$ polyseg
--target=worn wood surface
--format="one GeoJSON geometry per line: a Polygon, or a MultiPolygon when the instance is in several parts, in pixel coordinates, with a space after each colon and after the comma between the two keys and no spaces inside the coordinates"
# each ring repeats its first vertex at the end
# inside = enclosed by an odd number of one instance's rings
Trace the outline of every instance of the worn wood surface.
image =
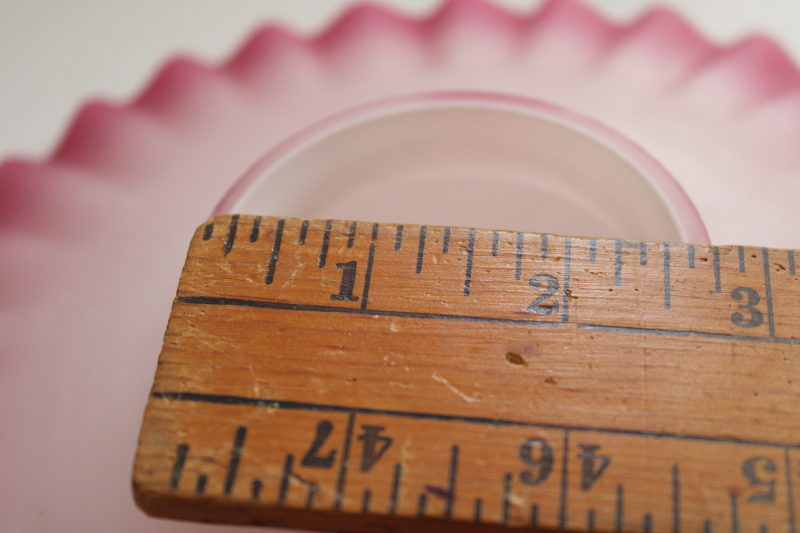
{"type": "Polygon", "coordinates": [[[748,533],[796,533],[800,490],[800,290],[794,251],[732,246],[719,247],[574,238],[485,230],[241,216],[221,216],[196,230],[179,285],[142,428],[133,477],[135,499],[144,512],[161,517],[347,531],[484,530],[506,526],[585,531],[748,533]]]}

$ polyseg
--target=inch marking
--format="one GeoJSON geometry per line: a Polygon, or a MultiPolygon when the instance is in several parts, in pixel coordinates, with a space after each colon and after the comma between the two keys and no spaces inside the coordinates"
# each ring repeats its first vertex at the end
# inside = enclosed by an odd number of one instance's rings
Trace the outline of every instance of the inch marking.
{"type": "Polygon", "coordinates": [[[444,516],[448,519],[452,517],[452,513],[455,500],[458,463],[459,448],[457,445],[453,445],[451,449],[451,456],[448,480],[448,496],[444,516]]]}
{"type": "Polygon", "coordinates": [[[181,444],[177,446],[176,453],[176,458],[172,470],[170,480],[170,487],[172,491],[177,490],[179,485],[182,472],[185,462],[189,447],[187,444],[181,444]]]}
{"type": "Polygon", "coordinates": [[[720,261],[720,255],[718,246],[713,246],[713,264],[715,279],[715,292],[720,293],[721,291],[721,284],[720,261]]]}
{"type": "Polygon", "coordinates": [[[256,216],[253,222],[249,240],[252,243],[257,241],[259,236],[260,226],[262,220],[262,216],[256,216]]]}
{"type": "Polygon", "coordinates": [[[207,241],[211,238],[213,233],[214,225],[213,223],[208,223],[204,228],[202,239],[205,241],[207,241]]]}
{"type": "Polygon", "coordinates": [[[371,490],[366,488],[363,492],[362,501],[362,507],[361,512],[364,514],[368,513],[371,496],[371,490]]]}
{"type": "Polygon", "coordinates": [[[265,282],[268,285],[273,283],[274,275],[277,262],[279,257],[279,253],[285,221],[284,219],[278,220],[271,252],[266,275],[265,282]]]}
{"type": "Polygon", "coordinates": [[[237,231],[238,225],[239,215],[233,215],[231,219],[227,233],[224,241],[223,248],[223,255],[226,256],[229,254],[232,249],[237,231]]]}
{"type": "Polygon", "coordinates": [[[424,253],[426,237],[427,230],[427,226],[421,226],[420,230],[418,250],[416,268],[416,273],[419,274],[422,270],[424,253]]]}
{"type": "Polygon", "coordinates": [[[738,251],[739,271],[742,273],[746,272],[745,271],[745,254],[744,247],[742,246],[738,246],[738,251]]]}
{"type": "Polygon", "coordinates": [[[402,243],[404,226],[402,225],[398,225],[396,229],[396,234],[395,245],[394,249],[398,252],[401,248],[402,243]]]}
{"type": "Polygon", "coordinates": [[[562,468],[558,522],[558,529],[562,530],[566,529],[567,519],[567,504],[568,482],[568,467],[569,445],[569,429],[564,429],[563,451],[562,468]]]}
{"type": "Polygon", "coordinates": [[[289,453],[286,457],[284,464],[279,490],[278,505],[282,506],[285,502],[289,487],[290,478],[292,474],[292,469],[294,458],[293,454],[289,453]]]}
{"type": "Polygon", "coordinates": [[[621,285],[622,277],[622,244],[621,240],[616,240],[615,243],[615,285],[617,286],[621,285]]]}
{"type": "Polygon", "coordinates": [[[671,309],[671,291],[670,268],[670,243],[664,243],[664,263],[663,267],[664,281],[664,305],[665,309],[671,309]]]}
{"type": "Polygon", "coordinates": [[[502,524],[507,525],[509,522],[510,515],[511,495],[511,491],[512,475],[509,473],[504,474],[503,502],[502,511],[502,524]]]}
{"type": "Polygon", "coordinates": [[[788,501],[788,516],[790,529],[790,533],[796,533],[797,529],[796,528],[794,508],[793,486],[792,481],[792,473],[790,457],[788,448],[784,448],[784,460],[785,466],[788,501]]]}
{"type": "Polygon", "coordinates": [[[546,235],[542,235],[541,240],[541,248],[540,255],[541,259],[547,259],[548,253],[548,235],[544,234],[546,235]]]}
{"type": "Polygon", "coordinates": [[[246,436],[247,430],[244,426],[240,426],[236,431],[234,443],[231,451],[228,469],[226,474],[224,486],[224,495],[230,495],[233,489],[240,459],[246,436]]]}
{"type": "Polygon", "coordinates": [[[773,311],[771,281],[769,263],[769,251],[765,246],[762,250],[763,265],[764,273],[767,310],[769,330],[770,338],[775,338],[775,327],[773,311]]]}
{"type": "Polygon", "coordinates": [[[647,244],[644,242],[640,242],[639,246],[640,260],[640,265],[642,266],[646,266],[647,264],[647,244]]]}
{"type": "Polygon", "coordinates": [[[495,230],[493,231],[492,242],[492,256],[497,256],[498,254],[499,240],[499,231],[495,230]]]}
{"type": "Polygon", "coordinates": [[[652,531],[652,515],[648,513],[647,513],[643,516],[643,520],[642,527],[644,533],[651,533],[652,531]]]}
{"type": "Polygon", "coordinates": [[[672,471],[672,533],[680,533],[680,488],[679,469],[677,464],[673,464],[672,471]]]}
{"type": "Polygon", "coordinates": [[[329,244],[330,235],[332,226],[332,220],[327,220],[324,234],[319,257],[318,261],[318,265],[321,269],[325,266],[326,260],[329,244]]]}
{"type": "Polygon", "coordinates": [[[354,422],[355,412],[351,411],[348,418],[348,422],[345,437],[342,454],[339,474],[337,480],[334,507],[335,510],[340,510],[342,504],[344,489],[346,481],[347,470],[349,463],[350,444],[351,444],[354,422]]]}
{"type": "Polygon", "coordinates": [[[475,233],[475,229],[469,229],[469,238],[467,252],[467,258],[465,276],[464,287],[463,292],[464,296],[469,296],[471,287],[471,282],[473,263],[475,233]]]}
{"type": "Polygon", "coordinates": [[[392,483],[392,487],[390,499],[389,514],[394,516],[396,513],[400,490],[402,475],[402,466],[400,463],[396,463],[394,469],[394,474],[392,483]]]}
{"type": "Polygon", "coordinates": [[[449,252],[449,243],[450,239],[451,229],[450,227],[445,227],[444,231],[443,244],[442,253],[446,253],[445,254],[449,252]]]}
{"type": "Polygon", "coordinates": [[[313,506],[314,499],[317,492],[318,492],[318,488],[317,484],[313,483],[309,483],[307,486],[307,490],[305,506],[307,509],[311,509],[313,506]]]}
{"type": "Polygon", "coordinates": [[[200,474],[197,479],[195,491],[197,495],[204,494],[207,483],[208,478],[206,474],[200,474]]]}
{"type": "Polygon", "coordinates": [[[349,228],[348,235],[347,248],[352,248],[353,246],[358,222],[354,221],[352,223],[349,228]]]}
{"type": "Polygon", "coordinates": [[[373,264],[374,263],[375,249],[376,247],[374,242],[371,242],[366,271],[363,291],[362,296],[361,311],[366,310],[368,305],[368,298],[370,287],[373,264]]]}
{"type": "Polygon", "coordinates": [[[304,220],[301,225],[301,229],[298,241],[299,246],[300,245],[304,245],[306,240],[309,222],[308,220],[304,220]]]}
{"type": "Polygon", "coordinates": [[[251,491],[251,499],[255,501],[259,500],[262,487],[262,480],[259,478],[254,478],[252,482],[251,491]]]}
{"type": "Polygon", "coordinates": [[[522,256],[523,254],[524,236],[522,232],[518,232],[517,235],[516,258],[515,271],[515,280],[520,280],[521,276],[522,256]]]}

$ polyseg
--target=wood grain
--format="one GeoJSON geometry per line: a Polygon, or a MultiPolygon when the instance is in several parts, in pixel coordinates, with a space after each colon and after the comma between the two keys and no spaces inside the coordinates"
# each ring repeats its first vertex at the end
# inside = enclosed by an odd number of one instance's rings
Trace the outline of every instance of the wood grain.
{"type": "Polygon", "coordinates": [[[241,216],[221,216],[197,229],[187,256],[143,423],[133,476],[135,499],[151,516],[337,531],[485,530],[512,527],[582,531],[796,533],[800,473],[800,286],[793,251],[750,247],[646,243],[472,229],[241,216]]]}

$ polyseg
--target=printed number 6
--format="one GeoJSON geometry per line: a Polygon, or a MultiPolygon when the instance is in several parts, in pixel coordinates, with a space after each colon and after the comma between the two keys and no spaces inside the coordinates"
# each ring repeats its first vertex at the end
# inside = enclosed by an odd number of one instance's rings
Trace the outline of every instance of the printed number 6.
{"type": "Polygon", "coordinates": [[[740,312],[733,313],[730,318],[735,325],[746,328],[752,328],[760,326],[763,322],[764,318],[762,312],[756,308],[760,301],[760,297],[757,291],[753,289],[744,287],[737,287],[731,291],[730,295],[732,299],[739,301],[743,300],[745,294],[747,297],[747,302],[744,304],[739,304],[737,308],[747,310],[749,314],[749,320],[745,321],[745,316],[740,312]]]}
{"type": "Polygon", "coordinates": [[[531,277],[529,281],[530,288],[537,290],[546,287],[543,293],[539,296],[528,306],[527,311],[529,313],[544,315],[550,315],[557,314],[559,309],[559,303],[555,301],[543,306],[543,303],[555,295],[559,288],[559,282],[555,277],[545,274],[538,274],[531,277]]]}

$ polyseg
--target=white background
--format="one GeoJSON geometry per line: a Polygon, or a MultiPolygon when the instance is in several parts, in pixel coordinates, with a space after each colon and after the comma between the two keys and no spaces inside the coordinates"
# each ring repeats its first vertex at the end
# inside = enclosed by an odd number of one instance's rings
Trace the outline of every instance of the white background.
{"type": "MultiPolygon", "coordinates": [[[[351,0],[139,0],[124,3],[105,0],[84,0],[65,2],[50,0],[0,0],[0,159],[12,155],[41,158],[49,154],[62,135],[79,105],[88,99],[97,97],[118,102],[129,100],[142,89],[165,59],[177,53],[186,53],[213,63],[225,60],[257,26],[269,21],[281,23],[302,34],[312,35],[322,30],[348,6],[357,3],[351,0]]],[[[764,33],[772,36],[798,61],[800,57],[800,2],[794,0],[585,0],[611,19],[628,22],[653,5],[670,5],[687,18],[707,37],[720,44],[732,43],[751,33],[764,33]]],[[[439,0],[376,0],[403,13],[420,16],[430,13],[439,5],[439,0]]],[[[541,0],[494,0],[518,12],[529,12],[541,6],[541,0]]]]}

